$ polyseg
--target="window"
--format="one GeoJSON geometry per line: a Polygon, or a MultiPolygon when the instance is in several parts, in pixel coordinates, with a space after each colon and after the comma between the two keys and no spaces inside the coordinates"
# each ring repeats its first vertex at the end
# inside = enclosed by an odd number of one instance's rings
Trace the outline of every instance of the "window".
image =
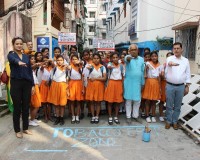
{"type": "Polygon", "coordinates": [[[102,19],[103,26],[104,25],[106,25],[106,19],[102,19]]]}
{"type": "Polygon", "coordinates": [[[95,12],[89,12],[90,19],[91,18],[95,18],[95,12]]]}
{"type": "Polygon", "coordinates": [[[126,2],[124,2],[124,19],[126,16],[126,2]]]}
{"type": "Polygon", "coordinates": [[[106,39],[106,33],[102,33],[102,39],[106,39]]]}
{"type": "Polygon", "coordinates": [[[90,4],[95,4],[96,2],[96,0],[90,0],[90,4]]]}
{"type": "Polygon", "coordinates": [[[107,7],[105,3],[103,6],[103,11],[106,11],[107,9],[107,7]]]}
{"type": "Polygon", "coordinates": [[[89,32],[94,32],[94,26],[89,26],[89,32]]]}
{"type": "Polygon", "coordinates": [[[89,39],[89,45],[93,45],[93,40],[91,39],[89,39]]]}

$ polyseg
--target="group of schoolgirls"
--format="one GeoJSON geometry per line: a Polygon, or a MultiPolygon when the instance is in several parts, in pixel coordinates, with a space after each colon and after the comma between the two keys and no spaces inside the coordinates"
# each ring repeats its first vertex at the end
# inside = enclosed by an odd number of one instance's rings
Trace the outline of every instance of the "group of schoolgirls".
{"type": "MultiPolygon", "coordinates": [[[[145,84],[144,88],[142,92],[141,112],[141,116],[146,118],[147,123],[156,122],[156,104],[159,100],[160,101],[159,106],[159,119],[162,123],[164,121],[164,117],[163,112],[164,104],[166,101],[165,86],[166,88],[165,72],[166,64],[165,62],[162,66],[159,62],[158,59],[158,53],[155,51],[150,52],[150,50],[151,49],[147,48],[147,52],[144,52],[145,70],[145,84]]],[[[170,52],[168,53],[167,54],[167,58],[168,57],[174,54],[170,52]]]]}
{"type": "Polygon", "coordinates": [[[72,124],[76,123],[80,123],[80,114],[85,109],[81,107],[83,102],[87,101],[89,105],[89,109],[91,113],[91,123],[99,123],[99,117],[101,106],[101,102],[105,100],[108,104],[109,124],[113,124],[113,120],[117,124],[121,123],[118,118],[119,106],[123,101],[123,81],[124,71],[123,60],[120,64],[118,52],[114,52],[111,56],[112,61],[106,67],[101,64],[101,57],[99,53],[94,53],[92,59],[91,59],[88,51],[84,51],[83,54],[82,60],[79,59],[78,55],[74,54],[70,54],[70,64],[67,63],[61,54],[61,49],[57,46],[54,50],[54,59],[50,60],[48,56],[43,56],[39,51],[34,55],[30,55],[30,60],[32,67],[36,92],[32,95],[31,100],[31,107],[30,111],[31,117],[29,125],[36,126],[40,125],[36,119],[39,107],[44,106],[45,121],[47,122],[48,120],[53,121],[51,117],[51,110],[53,105],[53,112],[55,116],[54,125],[58,124],[63,125],[64,123],[64,116],[65,106],[68,104],[72,117],[71,122],[72,124]],[[112,118],[112,107],[115,106],[115,111],[114,118],[112,118]]]}

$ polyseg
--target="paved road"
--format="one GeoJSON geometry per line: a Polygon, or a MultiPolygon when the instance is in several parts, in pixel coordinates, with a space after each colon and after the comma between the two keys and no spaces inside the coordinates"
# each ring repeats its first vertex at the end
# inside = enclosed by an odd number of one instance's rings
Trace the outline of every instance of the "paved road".
{"type": "Polygon", "coordinates": [[[200,160],[200,147],[194,143],[195,142],[181,130],[175,131],[173,129],[167,130],[164,129],[164,124],[160,123],[151,124],[151,141],[148,143],[142,141],[142,132],[146,123],[143,120],[142,124],[133,121],[129,127],[126,123],[123,114],[121,117],[121,124],[119,125],[108,126],[107,121],[107,117],[103,116],[99,124],[90,125],[88,117],[86,118],[79,124],[72,125],[70,122],[70,118],[66,119],[66,122],[64,126],[53,126],[51,122],[47,123],[48,124],[41,122],[39,127],[30,127],[34,135],[31,136],[25,135],[23,139],[17,139],[15,137],[12,125],[12,115],[8,115],[0,119],[0,160],[60,160],[64,159],[71,160],[200,160]]]}

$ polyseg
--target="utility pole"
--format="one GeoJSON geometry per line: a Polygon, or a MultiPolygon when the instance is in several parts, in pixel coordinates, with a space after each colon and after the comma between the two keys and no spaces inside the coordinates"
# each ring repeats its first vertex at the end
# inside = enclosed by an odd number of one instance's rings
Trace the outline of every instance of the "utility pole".
{"type": "Polygon", "coordinates": [[[19,12],[19,6],[18,8],[19,3],[19,0],[17,0],[17,12],[19,12]]]}

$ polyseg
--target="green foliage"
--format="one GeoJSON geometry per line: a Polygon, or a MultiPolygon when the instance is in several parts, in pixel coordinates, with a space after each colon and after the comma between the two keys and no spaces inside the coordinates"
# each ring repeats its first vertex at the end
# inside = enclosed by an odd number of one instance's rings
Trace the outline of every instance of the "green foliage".
{"type": "Polygon", "coordinates": [[[156,39],[158,43],[161,43],[159,44],[165,47],[171,47],[173,44],[173,39],[171,38],[159,38],[157,35],[156,39]]]}

